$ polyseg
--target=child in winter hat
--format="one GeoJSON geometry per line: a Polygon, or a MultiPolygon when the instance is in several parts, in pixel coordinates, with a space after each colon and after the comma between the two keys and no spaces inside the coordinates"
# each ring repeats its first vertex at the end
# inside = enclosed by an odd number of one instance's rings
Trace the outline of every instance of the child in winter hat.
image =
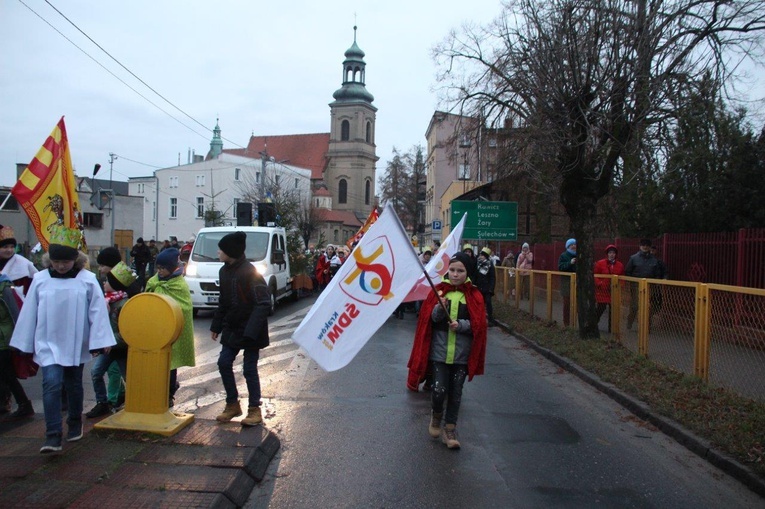
{"type": "Polygon", "coordinates": [[[157,255],[157,258],[155,263],[156,267],[160,267],[165,268],[172,271],[179,266],[179,258],[180,254],[178,249],[174,248],[170,248],[164,250],[157,255]]]}

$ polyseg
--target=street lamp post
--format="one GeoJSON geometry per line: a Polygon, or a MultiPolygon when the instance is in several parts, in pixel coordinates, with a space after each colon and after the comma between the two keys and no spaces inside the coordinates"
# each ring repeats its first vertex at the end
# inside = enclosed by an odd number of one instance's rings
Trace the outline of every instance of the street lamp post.
{"type": "Polygon", "coordinates": [[[111,195],[111,224],[110,245],[112,248],[115,244],[115,215],[116,197],[113,186],[113,162],[117,159],[117,155],[111,152],[109,153],[110,173],[110,187],[109,191],[111,195]]]}

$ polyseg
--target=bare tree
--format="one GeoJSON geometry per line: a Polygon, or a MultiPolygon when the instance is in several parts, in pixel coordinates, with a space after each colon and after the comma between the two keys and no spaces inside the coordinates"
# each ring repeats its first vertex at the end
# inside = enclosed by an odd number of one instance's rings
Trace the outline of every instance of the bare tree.
{"type": "MultiPolygon", "coordinates": [[[[310,239],[319,228],[321,221],[316,208],[310,199],[308,205],[300,210],[297,225],[298,229],[306,247],[309,246],[310,239]]],[[[319,239],[319,245],[321,245],[321,239],[319,239]]]]}
{"type": "Polygon", "coordinates": [[[419,230],[421,216],[420,211],[421,207],[420,184],[424,181],[426,170],[421,146],[414,146],[407,153],[402,154],[394,146],[393,153],[393,158],[388,162],[382,179],[379,191],[381,194],[383,203],[388,202],[392,203],[403,224],[415,233],[419,230]]]}
{"type": "Polygon", "coordinates": [[[761,55],[761,34],[765,26],[765,1],[680,0],[510,0],[493,24],[482,28],[468,27],[453,33],[434,50],[445,102],[467,113],[485,118],[491,126],[510,116],[523,124],[527,172],[548,176],[552,167],[561,201],[569,217],[578,243],[577,270],[580,337],[599,338],[594,302],[593,249],[598,201],[609,193],[615,179],[626,182],[647,167],[654,167],[676,111],[708,70],[721,83],[726,83],[743,59],[761,55]]]}

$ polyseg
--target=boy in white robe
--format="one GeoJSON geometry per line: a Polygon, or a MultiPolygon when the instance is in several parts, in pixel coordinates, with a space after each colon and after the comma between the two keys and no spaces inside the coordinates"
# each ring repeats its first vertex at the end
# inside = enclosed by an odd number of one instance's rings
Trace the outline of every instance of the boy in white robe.
{"type": "Polygon", "coordinates": [[[27,292],[33,277],[38,272],[33,263],[16,252],[17,241],[16,241],[13,227],[0,225],[0,274],[4,274],[13,282],[14,286],[23,288],[24,295],[27,292]]]}
{"type": "Polygon", "coordinates": [[[62,447],[61,391],[65,386],[68,399],[67,441],[72,442],[82,438],[83,386],[82,382],[83,362],[91,358],[90,350],[107,350],[116,343],[109,321],[108,310],[96,276],[85,268],[87,256],[79,250],[82,234],[77,230],[62,228],[53,232],[48,252],[43,259],[43,265],[49,264],[50,268],[37,273],[28,292],[9,345],[23,352],[34,354],[34,361],[41,366],[43,382],[43,401],[46,426],[46,440],[39,452],[44,453],[60,451],[62,447]]]}

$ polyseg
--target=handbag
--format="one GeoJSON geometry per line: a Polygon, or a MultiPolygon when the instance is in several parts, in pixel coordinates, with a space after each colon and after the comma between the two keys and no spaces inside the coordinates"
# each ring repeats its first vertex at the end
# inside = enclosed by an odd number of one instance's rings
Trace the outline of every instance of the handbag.
{"type": "Polygon", "coordinates": [[[26,379],[35,376],[39,369],[38,364],[34,362],[32,355],[13,352],[12,357],[12,362],[17,379],[26,379]]]}

